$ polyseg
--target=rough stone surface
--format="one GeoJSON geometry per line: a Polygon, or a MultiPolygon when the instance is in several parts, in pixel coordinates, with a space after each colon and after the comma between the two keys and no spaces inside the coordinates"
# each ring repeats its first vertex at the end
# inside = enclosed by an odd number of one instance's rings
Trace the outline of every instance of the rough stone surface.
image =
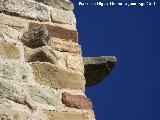
{"type": "Polygon", "coordinates": [[[45,25],[42,25],[38,26],[24,33],[21,40],[24,44],[25,45],[31,48],[35,48],[47,45],[49,40],[50,40],[50,36],[49,36],[47,28],[46,29],[45,25]]]}
{"type": "Polygon", "coordinates": [[[69,0],[35,0],[35,1],[44,3],[45,4],[53,7],[54,8],[66,10],[71,11],[73,11],[74,7],[73,3],[69,0]]]}
{"type": "Polygon", "coordinates": [[[64,69],[49,63],[37,62],[33,63],[31,63],[31,65],[33,69],[34,72],[33,73],[35,77],[35,79],[39,84],[49,86],[56,89],[64,88],[77,89],[83,89],[84,91],[85,84],[85,80],[83,76],[83,75],[80,74],[73,71],[74,70],[64,69]]]}
{"type": "Polygon", "coordinates": [[[0,98],[0,119],[3,120],[48,120],[47,116],[42,111],[38,110],[34,111],[30,110],[31,109],[26,106],[22,104],[20,104],[5,98],[0,98]]]}
{"type": "Polygon", "coordinates": [[[72,95],[69,93],[63,93],[62,96],[62,100],[63,104],[64,104],[68,107],[80,109],[87,109],[92,110],[92,105],[91,101],[84,96],[80,95],[72,95]]]}
{"type": "Polygon", "coordinates": [[[0,97],[4,97],[14,101],[18,101],[20,103],[24,103],[25,99],[25,94],[24,96],[22,85],[19,83],[14,81],[10,81],[6,79],[2,78],[0,78],[0,97]]]}
{"type": "Polygon", "coordinates": [[[52,111],[44,110],[46,114],[47,114],[49,119],[51,120],[94,120],[93,118],[91,119],[90,118],[89,114],[91,113],[77,112],[65,112],[57,111],[59,112],[55,111],[52,111]]]}
{"type": "Polygon", "coordinates": [[[55,106],[58,104],[58,94],[55,90],[45,87],[38,85],[29,85],[26,87],[27,89],[28,94],[32,100],[42,104],[46,104],[50,105],[55,106]]]}
{"type": "Polygon", "coordinates": [[[55,50],[48,46],[43,46],[45,47],[41,47],[36,49],[31,49],[27,47],[26,46],[24,52],[25,54],[25,58],[26,62],[34,62],[38,61],[43,62],[48,62],[61,67],[64,68],[68,68],[74,70],[78,72],[84,73],[84,70],[83,59],[81,55],[74,54],[65,52],[62,52],[55,50]]]}
{"type": "Polygon", "coordinates": [[[49,21],[50,17],[50,14],[48,9],[44,6],[38,3],[33,2],[29,0],[1,0],[0,3],[0,11],[5,13],[7,14],[16,15],[32,19],[43,21],[49,21]]]}
{"type": "Polygon", "coordinates": [[[49,45],[53,48],[59,51],[63,52],[67,52],[77,54],[81,54],[79,55],[83,54],[81,52],[81,48],[78,43],[70,41],[65,41],[65,39],[62,39],[56,38],[55,37],[51,39],[49,45]]]}
{"type": "Polygon", "coordinates": [[[15,29],[19,31],[24,31],[28,29],[29,25],[29,23],[25,20],[24,19],[11,16],[3,14],[4,13],[0,13],[0,24],[6,25],[15,29]]]}
{"type": "Polygon", "coordinates": [[[4,40],[7,38],[0,37],[0,57],[3,58],[22,60],[24,59],[24,52],[22,44],[21,45],[19,41],[15,41],[10,39],[4,40]]]}
{"type": "Polygon", "coordinates": [[[51,16],[52,22],[61,23],[67,24],[71,24],[72,26],[72,24],[76,25],[76,21],[74,13],[71,11],[60,10],[58,9],[53,8],[51,12],[51,16]]]}
{"type": "Polygon", "coordinates": [[[102,82],[102,81],[111,71],[117,61],[116,57],[104,56],[102,57],[84,57],[84,63],[85,71],[85,75],[84,73],[86,80],[86,86],[91,86],[96,85],[101,82],[102,82]]]}
{"type": "Polygon", "coordinates": [[[22,61],[12,60],[4,59],[0,59],[1,63],[0,61],[0,78],[4,78],[10,80],[21,81],[25,81],[26,79],[30,79],[31,75],[30,70],[31,69],[29,65],[29,64],[26,63],[22,61]]]}

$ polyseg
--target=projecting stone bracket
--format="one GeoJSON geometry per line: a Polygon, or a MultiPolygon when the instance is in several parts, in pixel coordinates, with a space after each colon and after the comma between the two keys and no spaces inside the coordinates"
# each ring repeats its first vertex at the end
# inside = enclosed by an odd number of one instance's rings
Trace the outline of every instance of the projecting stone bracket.
{"type": "Polygon", "coordinates": [[[117,62],[117,58],[114,56],[103,56],[99,57],[83,57],[84,65],[85,69],[85,73],[84,73],[86,80],[86,87],[88,87],[96,85],[103,81],[106,76],[112,71],[112,69],[116,63],[117,62]]]}

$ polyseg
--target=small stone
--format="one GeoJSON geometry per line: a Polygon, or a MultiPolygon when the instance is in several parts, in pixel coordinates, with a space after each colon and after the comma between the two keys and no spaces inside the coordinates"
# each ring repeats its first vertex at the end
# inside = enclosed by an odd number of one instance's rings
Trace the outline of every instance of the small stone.
{"type": "Polygon", "coordinates": [[[84,96],[82,95],[72,95],[69,93],[63,93],[62,96],[62,103],[66,105],[68,107],[80,109],[85,109],[92,110],[92,105],[91,101],[84,96]]]}
{"type": "Polygon", "coordinates": [[[47,28],[46,29],[45,25],[42,25],[38,26],[24,33],[21,40],[23,43],[25,45],[31,48],[35,48],[47,45],[49,40],[50,40],[50,36],[49,36],[47,28]]]}

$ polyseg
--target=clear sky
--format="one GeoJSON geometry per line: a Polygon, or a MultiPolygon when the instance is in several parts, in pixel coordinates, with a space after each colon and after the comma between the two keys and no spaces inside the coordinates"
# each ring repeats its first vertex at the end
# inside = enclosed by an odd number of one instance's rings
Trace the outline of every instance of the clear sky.
{"type": "MultiPolygon", "coordinates": [[[[79,32],[79,43],[81,44],[83,51],[83,56],[105,56],[115,55],[118,60],[117,64],[110,75],[100,84],[94,87],[88,88],[86,89],[86,93],[88,97],[92,100],[97,120],[160,120],[160,6],[132,7],[104,7],[92,6],[84,7],[78,6],[79,0],[74,0],[75,8],[75,13],[77,20],[77,28],[79,32]]],[[[80,0],[83,2],[87,1],[91,2],[96,0],[80,0]]],[[[100,0],[103,2],[106,0],[100,0]]]]}

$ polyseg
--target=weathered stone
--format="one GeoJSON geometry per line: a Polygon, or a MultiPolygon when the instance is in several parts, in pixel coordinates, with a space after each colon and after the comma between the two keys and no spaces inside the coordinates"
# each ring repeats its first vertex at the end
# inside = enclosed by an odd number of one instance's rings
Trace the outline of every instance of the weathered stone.
{"type": "Polygon", "coordinates": [[[49,40],[50,40],[50,36],[49,36],[47,28],[46,29],[45,25],[41,25],[39,26],[34,28],[24,33],[21,40],[24,44],[25,45],[31,48],[35,48],[47,45],[49,40]]]}
{"type": "Polygon", "coordinates": [[[29,108],[25,105],[17,103],[16,102],[15,100],[14,102],[8,99],[4,98],[0,98],[0,120],[48,120],[47,115],[45,115],[42,111],[38,110],[34,111],[30,110],[30,108],[29,108]]]}
{"type": "Polygon", "coordinates": [[[21,45],[19,41],[13,41],[15,40],[11,41],[9,38],[9,40],[5,40],[5,38],[0,37],[0,57],[2,58],[15,59],[19,60],[17,59],[23,60],[24,58],[24,52],[22,44],[21,45]]]}
{"type": "Polygon", "coordinates": [[[0,0],[0,11],[5,13],[8,14],[21,16],[27,18],[43,21],[49,21],[50,19],[50,13],[48,9],[44,6],[38,3],[28,0],[0,0]]]}
{"type": "Polygon", "coordinates": [[[29,25],[28,21],[23,19],[11,16],[3,14],[4,13],[0,13],[0,24],[6,25],[16,30],[20,31],[24,31],[28,29],[29,25]]]}
{"type": "Polygon", "coordinates": [[[84,57],[84,61],[85,73],[86,82],[86,86],[91,86],[96,85],[101,82],[102,82],[102,81],[111,71],[117,61],[116,57],[104,56],[100,57],[84,57]]]}
{"type": "Polygon", "coordinates": [[[58,111],[44,110],[45,111],[43,112],[47,114],[49,119],[52,120],[95,120],[93,116],[92,117],[92,113],[88,112],[77,112],[65,111],[67,112],[58,111]]]}
{"type": "Polygon", "coordinates": [[[73,11],[74,7],[73,3],[69,0],[35,0],[35,1],[44,3],[45,4],[53,7],[54,8],[66,10],[71,11],[73,11]]]}
{"type": "Polygon", "coordinates": [[[7,25],[1,24],[0,25],[0,34],[2,34],[11,39],[17,40],[22,36],[23,32],[21,31],[19,31],[7,25]]]}
{"type": "Polygon", "coordinates": [[[35,79],[38,83],[42,85],[46,85],[56,89],[64,88],[77,89],[82,89],[84,90],[85,85],[85,81],[84,76],[72,70],[66,69],[61,68],[50,63],[38,62],[33,63],[29,64],[31,65],[33,69],[33,73],[35,77],[35,79]]]}
{"type": "Polygon", "coordinates": [[[34,62],[38,61],[43,62],[48,62],[61,67],[64,68],[68,68],[74,70],[78,72],[84,73],[84,68],[83,59],[81,55],[74,54],[65,52],[62,52],[55,50],[48,46],[46,46],[39,48],[35,49],[31,49],[27,47],[26,46],[24,51],[25,55],[25,61],[30,62],[34,62]]]}
{"type": "Polygon", "coordinates": [[[45,104],[54,106],[58,105],[58,93],[56,91],[46,87],[43,87],[39,85],[30,85],[26,87],[27,89],[28,94],[32,100],[42,104],[45,104]]]}
{"type": "Polygon", "coordinates": [[[10,80],[18,81],[21,82],[27,80],[25,79],[31,80],[31,76],[32,78],[30,71],[31,73],[30,68],[30,66],[26,63],[21,61],[13,60],[4,59],[0,59],[1,63],[0,61],[0,78],[4,78],[10,80]]]}
{"type": "Polygon", "coordinates": [[[81,48],[78,43],[70,41],[66,41],[63,39],[56,38],[52,38],[50,41],[49,46],[50,46],[55,49],[62,52],[68,52],[76,54],[81,54],[79,55],[83,54],[81,52],[81,48]]]}
{"type": "Polygon", "coordinates": [[[9,81],[11,80],[5,79],[0,77],[0,97],[4,97],[14,101],[18,101],[20,103],[24,103],[25,99],[25,96],[23,92],[23,89],[20,83],[13,81],[9,81]]]}
{"type": "MultiPolygon", "coordinates": [[[[48,31],[49,36],[52,37],[63,39],[67,41],[79,42],[78,41],[78,34],[76,30],[71,29],[67,27],[64,27],[61,25],[62,26],[56,25],[45,24],[45,26],[48,31]]],[[[29,25],[29,28],[32,29],[37,27],[41,25],[41,24],[31,22],[29,25]]]]}
{"type": "Polygon", "coordinates": [[[62,96],[62,100],[63,104],[64,104],[68,107],[80,109],[87,109],[92,110],[92,105],[91,101],[84,96],[80,95],[72,95],[69,93],[63,93],[62,96]]]}
{"type": "Polygon", "coordinates": [[[71,24],[76,25],[76,19],[74,13],[71,11],[60,10],[58,9],[53,8],[51,11],[51,16],[52,22],[59,23],[70,24],[73,25],[71,24]]]}

